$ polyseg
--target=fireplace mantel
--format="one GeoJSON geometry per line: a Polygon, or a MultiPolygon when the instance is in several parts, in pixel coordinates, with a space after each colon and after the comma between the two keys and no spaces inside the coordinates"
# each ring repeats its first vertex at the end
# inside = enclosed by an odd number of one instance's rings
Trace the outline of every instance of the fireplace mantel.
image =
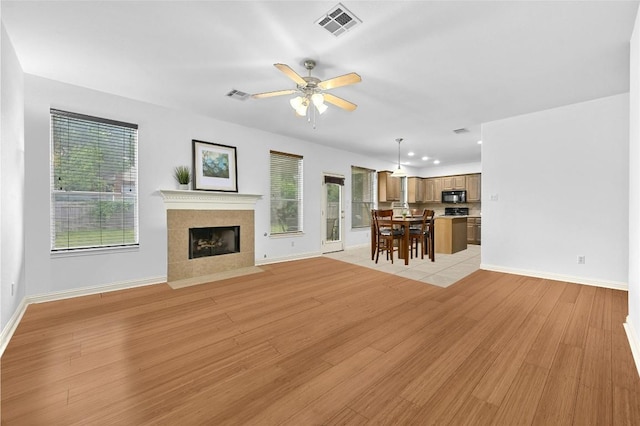
{"type": "Polygon", "coordinates": [[[262,198],[262,195],[252,194],[228,193],[203,191],[185,190],[177,190],[161,189],[159,191],[163,198],[167,210],[173,209],[192,210],[255,210],[255,205],[258,200],[262,198]]]}

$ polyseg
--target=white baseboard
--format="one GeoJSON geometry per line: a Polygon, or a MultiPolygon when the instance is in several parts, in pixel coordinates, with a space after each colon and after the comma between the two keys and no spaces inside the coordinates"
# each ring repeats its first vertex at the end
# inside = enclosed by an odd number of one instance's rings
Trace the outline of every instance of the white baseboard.
{"type": "Polygon", "coordinates": [[[26,298],[23,298],[17,308],[0,334],[0,357],[2,356],[9,342],[21,320],[25,312],[28,305],[26,298]]]}
{"type": "Polygon", "coordinates": [[[545,279],[568,282],[573,283],[627,291],[628,291],[628,283],[603,280],[598,280],[582,277],[578,277],[537,271],[517,269],[485,264],[481,264],[480,269],[491,271],[513,274],[545,279]]]}
{"type": "Polygon", "coordinates": [[[88,295],[127,289],[132,288],[155,284],[166,283],[166,276],[161,277],[156,277],[139,280],[121,282],[107,285],[89,287],[24,297],[20,304],[0,334],[0,357],[1,357],[21,320],[28,306],[33,303],[41,303],[88,295]]]}
{"type": "Polygon", "coordinates": [[[260,259],[255,262],[256,266],[292,261],[318,257],[322,255],[320,252],[311,252],[309,253],[296,254],[289,256],[266,259],[260,259]]]}
{"type": "Polygon", "coordinates": [[[49,293],[30,296],[27,297],[28,304],[35,303],[40,303],[76,297],[102,293],[150,285],[163,283],[167,282],[167,276],[162,276],[138,280],[126,281],[105,285],[87,287],[56,292],[49,293]]]}
{"type": "Polygon", "coordinates": [[[636,330],[630,321],[629,316],[627,316],[624,326],[631,349],[632,353],[635,363],[637,372],[640,376],[640,341],[637,334],[636,330]]]}

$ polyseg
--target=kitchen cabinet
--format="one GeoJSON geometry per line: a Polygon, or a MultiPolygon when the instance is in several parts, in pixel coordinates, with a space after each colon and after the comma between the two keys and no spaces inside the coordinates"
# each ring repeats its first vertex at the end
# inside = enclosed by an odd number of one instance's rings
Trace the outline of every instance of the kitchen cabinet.
{"type": "Polygon", "coordinates": [[[421,196],[419,201],[418,199],[418,202],[426,202],[426,187],[427,179],[425,178],[420,178],[420,183],[419,181],[420,188],[420,192],[421,196]]]}
{"type": "Polygon", "coordinates": [[[467,217],[463,216],[441,216],[435,218],[434,224],[435,226],[435,252],[438,253],[452,254],[467,249],[467,217]]]}
{"type": "Polygon", "coordinates": [[[448,176],[442,177],[442,190],[466,190],[466,175],[459,175],[457,176],[448,176]]]}
{"type": "Polygon", "coordinates": [[[424,202],[437,203],[441,203],[442,182],[442,178],[426,178],[425,181],[425,191],[424,202]]]}
{"type": "Polygon", "coordinates": [[[401,178],[391,177],[392,172],[388,171],[381,171],[377,173],[378,181],[378,201],[381,202],[400,201],[401,187],[401,178]]]}
{"type": "MultiPolygon", "coordinates": [[[[467,190],[467,203],[477,203],[481,202],[481,173],[475,174],[447,176],[430,178],[412,177],[407,177],[407,199],[408,203],[441,203],[441,195],[442,191],[455,190],[467,190]]],[[[400,179],[391,177],[391,171],[380,171],[378,174],[378,194],[380,202],[385,202],[400,201],[400,179]]]]}
{"type": "Polygon", "coordinates": [[[418,178],[417,184],[417,188],[416,201],[421,203],[426,201],[426,179],[424,178],[418,178]]]}
{"type": "Polygon", "coordinates": [[[467,202],[481,202],[481,174],[474,174],[472,175],[467,175],[466,178],[467,202]]]}
{"type": "Polygon", "coordinates": [[[407,199],[408,203],[415,203],[416,201],[417,194],[418,188],[418,184],[417,182],[419,178],[415,177],[408,177],[407,180],[407,199]]]}
{"type": "Polygon", "coordinates": [[[426,179],[417,177],[408,177],[407,180],[407,191],[408,203],[420,203],[425,202],[425,183],[426,179]]]}
{"type": "Polygon", "coordinates": [[[481,217],[467,217],[467,244],[481,244],[481,217]]]}

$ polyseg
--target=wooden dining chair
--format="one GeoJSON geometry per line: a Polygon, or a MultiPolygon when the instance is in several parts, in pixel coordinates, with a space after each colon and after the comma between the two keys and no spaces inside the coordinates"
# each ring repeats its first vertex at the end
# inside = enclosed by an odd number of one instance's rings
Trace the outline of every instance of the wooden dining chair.
{"type": "Polygon", "coordinates": [[[375,263],[378,263],[379,255],[381,251],[386,251],[387,260],[391,259],[391,263],[393,263],[393,253],[395,245],[394,242],[403,238],[403,234],[401,229],[395,229],[394,227],[380,223],[383,219],[392,219],[393,215],[393,209],[386,209],[384,210],[373,210],[372,212],[376,235],[375,259],[375,263]]]}
{"type": "Polygon", "coordinates": [[[418,246],[420,246],[421,252],[421,259],[424,259],[424,255],[427,254],[432,261],[434,260],[433,252],[434,248],[434,242],[433,238],[434,234],[434,218],[435,212],[432,210],[424,209],[422,217],[422,222],[420,227],[410,228],[410,243],[411,259],[414,255],[414,247],[415,249],[415,256],[418,257],[418,246]]]}

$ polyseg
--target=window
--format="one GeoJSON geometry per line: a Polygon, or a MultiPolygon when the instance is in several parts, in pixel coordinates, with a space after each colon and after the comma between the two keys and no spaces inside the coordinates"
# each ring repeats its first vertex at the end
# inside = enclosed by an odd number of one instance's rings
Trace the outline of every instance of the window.
{"type": "Polygon", "coordinates": [[[137,154],[137,125],[51,109],[51,141],[52,145],[51,168],[51,250],[56,251],[138,245],[137,154]]]}
{"type": "Polygon", "coordinates": [[[371,223],[371,211],[374,202],[373,193],[375,170],[352,166],[351,171],[352,178],[351,199],[352,206],[351,210],[352,214],[351,220],[352,228],[370,227],[371,223]]]}
{"type": "Polygon", "coordinates": [[[273,151],[270,151],[270,175],[271,179],[270,188],[270,212],[271,234],[282,234],[302,232],[303,215],[302,200],[303,176],[303,157],[296,155],[273,151]]]}

